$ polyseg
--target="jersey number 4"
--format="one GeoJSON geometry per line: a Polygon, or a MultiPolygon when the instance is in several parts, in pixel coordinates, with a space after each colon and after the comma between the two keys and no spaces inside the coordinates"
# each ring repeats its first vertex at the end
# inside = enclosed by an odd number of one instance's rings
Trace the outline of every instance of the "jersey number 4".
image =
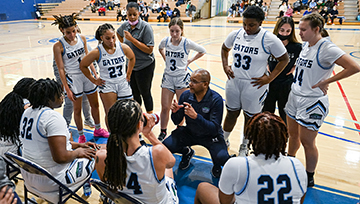
{"type": "Polygon", "coordinates": [[[251,56],[245,55],[243,57],[238,53],[237,52],[234,56],[236,61],[234,64],[235,67],[238,68],[242,67],[244,70],[248,70],[250,68],[250,64],[252,60],[251,56]],[[244,61],[242,65],[242,60],[244,61]]]}
{"type": "Polygon", "coordinates": [[[26,116],[23,121],[23,124],[21,132],[21,137],[24,138],[24,137],[29,140],[32,140],[32,136],[31,132],[34,120],[33,118],[28,119],[26,116]]]}
{"type": "Polygon", "coordinates": [[[143,193],[141,189],[141,186],[138,181],[138,177],[137,174],[132,172],[130,176],[126,186],[128,189],[132,189],[134,190],[134,194],[141,194],[143,193]]]}
{"type": "MultiPolygon", "coordinates": [[[[258,178],[258,184],[261,185],[267,184],[267,187],[261,188],[258,192],[258,196],[257,194],[258,200],[258,204],[273,204],[275,203],[275,199],[271,197],[270,196],[274,190],[274,182],[272,178],[268,175],[263,175],[258,178]]],[[[284,186],[279,189],[277,193],[278,201],[279,204],[292,204],[292,196],[285,198],[284,194],[286,194],[290,193],[291,189],[291,184],[290,179],[286,174],[282,174],[281,176],[280,174],[276,180],[276,184],[279,185],[284,186]]]]}

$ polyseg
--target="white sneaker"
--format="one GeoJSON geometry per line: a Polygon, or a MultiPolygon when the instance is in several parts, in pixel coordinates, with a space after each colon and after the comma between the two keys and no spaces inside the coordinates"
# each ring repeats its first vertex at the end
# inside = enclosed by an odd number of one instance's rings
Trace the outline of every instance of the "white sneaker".
{"type": "Polygon", "coordinates": [[[244,157],[248,156],[248,150],[247,145],[243,144],[241,144],[240,147],[239,151],[239,155],[237,156],[244,157]]]}

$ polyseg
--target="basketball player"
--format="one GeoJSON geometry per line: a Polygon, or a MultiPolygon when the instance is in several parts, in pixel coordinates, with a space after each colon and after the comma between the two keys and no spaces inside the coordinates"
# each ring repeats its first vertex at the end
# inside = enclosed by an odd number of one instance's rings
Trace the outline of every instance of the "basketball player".
{"type": "MultiPolygon", "coordinates": [[[[224,139],[228,140],[230,133],[235,125],[241,110],[243,110],[245,119],[244,125],[255,113],[261,112],[263,104],[268,92],[268,85],[285,67],[289,61],[287,52],[282,42],[273,34],[260,27],[265,17],[263,10],[257,6],[249,6],[243,14],[243,28],[234,31],[229,34],[222,46],[221,54],[224,71],[228,78],[225,89],[227,113],[224,122],[224,139]],[[270,55],[274,56],[279,62],[269,76],[266,74],[267,70],[267,60],[270,55]],[[228,63],[228,56],[231,49],[233,50],[233,61],[230,67],[228,63]]],[[[244,156],[247,154],[247,141],[243,139],[243,143],[240,147],[239,155],[244,156]]]]}
{"type": "Polygon", "coordinates": [[[99,163],[106,163],[105,169],[97,169],[100,179],[109,184],[111,189],[115,190],[119,190],[140,200],[144,203],[153,204],[175,204],[179,203],[177,195],[176,185],[173,176],[172,168],[175,163],[175,158],[167,148],[159,141],[151,130],[155,123],[154,119],[143,114],[140,105],[134,100],[125,99],[116,101],[114,105],[110,108],[108,115],[108,121],[111,134],[107,144],[107,151],[103,149],[99,151],[99,163]],[[151,147],[141,145],[139,139],[140,131],[152,143],[151,147]],[[146,117],[147,124],[144,126],[144,117],[146,117]]]}
{"type": "MultiPolygon", "coordinates": [[[[99,148],[96,144],[90,142],[84,143],[70,142],[70,134],[68,130],[66,122],[62,115],[53,110],[62,106],[64,96],[60,84],[53,80],[47,79],[40,79],[30,86],[30,93],[28,98],[32,106],[24,111],[20,124],[20,133],[22,145],[22,153],[23,157],[38,164],[50,172],[49,173],[65,185],[74,190],[82,184],[84,180],[90,177],[95,165],[94,159],[96,152],[95,150],[99,148]]],[[[22,171],[22,175],[26,183],[27,189],[36,189],[35,192],[46,192],[57,191],[58,187],[50,179],[46,177],[22,171]]]]}
{"type": "Polygon", "coordinates": [[[294,80],[285,110],[287,114],[288,127],[290,136],[289,143],[288,155],[295,156],[302,143],[305,152],[306,168],[308,179],[308,187],[314,186],[314,174],[318,159],[318,151],[316,145],[316,138],[318,131],[329,111],[329,102],[327,94],[328,87],[330,83],[337,81],[350,76],[360,71],[360,67],[352,58],[330,41],[322,37],[321,33],[324,28],[325,22],[322,16],[317,13],[312,13],[301,18],[299,25],[301,39],[305,42],[299,57],[296,62],[296,66],[294,80]],[[335,64],[340,66],[344,69],[331,77],[335,64]]]}
{"type": "MultiPolygon", "coordinates": [[[[81,112],[82,100],[82,96],[85,92],[90,103],[92,116],[95,122],[95,127],[94,136],[108,137],[109,135],[107,131],[101,128],[100,124],[99,109],[97,90],[97,86],[95,85],[82,74],[79,65],[81,61],[88,52],[85,36],[77,34],[76,24],[76,15],[74,12],[72,15],[58,16],[53,15],[56,19],[53,24],[58,25],[60,30],[64,35],[54,44],[53,49],[55,61],[59,71],[61,81],[68,97],[73,102],[74,108],[74,118],[79,134],[79,142],[86,142],[83,130],[83,126],[81,112]]],[[[96,78],[98,78],[94,67],[91,63],[90,67],[96,78]]]]}
{"type": "Polygon", "coordinates": [[[244,203],[248,204],[259,203],[292,203],[296,204],[303,203],[306,191],[307,181],[305,169],[301,162],[295,158],[285,156],[285,152],[288,135],[286,125],[280,117],[268,112],[256,114],[248,121],[244,135],[249,141],[249,147],[252,146],[253,151],[251,156],[230,158],[225,165],[219,181],[219,189],[211,184],[205,182],[199,184],[195,198],[195,204],[205,203],[208,204],[231,203],[244,203]]]}
{"type": "MultiPolygon", "coordinates": [[[[105,109],[106,116],[108,113],[109,109],[117,100],[133,98],[131,88],[129,84],[131,75],[135,62],[135,57],[133,51],[125,44],[116,41],[115,28],[110,24],[106,23],[98,27],[95,34],[95,38],[100,42],[97,48],[96,48],[83,58],[80,64],[80,68],[84,75],[93,83],[99,87],[100,96],[105,109]],[[95,78],[90,72],[88,67],[95,59],[98,63],[101,78],[95,78]],[[126,68],[126,58],[130,59],[126,68]]],[[[104,119],[107,121],[107,115],[104,119]]]]}
{"type": "Polygon", "coordinates": [[[161,86],[162,87],[161,100],[161,105],[162,107],[160,116],[161,120],[161,130],[160,134],[158,138],[161,142],[166,136],[166,130],[169,118],[170,107],[175,93],[179,101],[180,96],[184,91],[188,90],[189,86],[190,75],[187,71],[188,65],[199,58],[203,56],[206,52],[205,48],[201,46],[187,38],[183,37],[183,29],[184,25],[182,20],[179,18],[172,18],[169,24],[170,37],[165,37],[160,43],[159,47],[159,51],[163,58],[166,63],[161,86]],[[197,53],[192,59],[188,59],[191,50],[195,50],[197,53]]]}

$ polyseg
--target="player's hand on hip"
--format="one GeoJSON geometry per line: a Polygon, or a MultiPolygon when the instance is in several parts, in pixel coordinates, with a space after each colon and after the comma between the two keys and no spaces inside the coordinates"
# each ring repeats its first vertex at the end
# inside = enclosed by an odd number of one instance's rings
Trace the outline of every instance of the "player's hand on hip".
{"type": "Polygon", "coordinates": [[[253,84],[253,88],[254,87],[258,86],[258,89],[267,84],[271,82],[270,77],[268,75],[264,74],[262,77],[256,78],[252,78],[253,81],[250,83],[253,84]]]}
{"type": "Polygon", "coordinates": [[[197,114],[196,112],[190,104],[186,102],[184,102],[185,108],[184,106],[184,111],[185,115],[189,116],[190,118],[195,119],[197,118],[197,114]]]}
{"type": "Polygon", "coordinates": [[[224,71],[228,78],[230,81],[230,79],[235,77],[234,74],[233,69],[232,71],[231,66],[226,66],[224,69],[224,71]]]}
{"type": "Polygon", "coordinates": [[[328,87],[329,89],[329,84],[324,81],[320,81],[320,82],[316,84],[313,86],[312,87],[313,89],[317,88],[317,87],[321,89],[321,91],[325,94],[323,95],[327,95],[328,87]]]}
{"type": "Polygon", "coordinates": [[[94,82],[94,84],[98,86],[102,86],[105,85],[105,80],[103,80],[99,77],[100,78],[96,78],[94,82]]]}
{"type": "Polygon", "coordinates": [[[184,105],[179,105],[177,101],[174,99],[173,103],[171,104],[171,108],[170,106],[172,112],[175,113],[179,110],[179,109],[184,107],[184,105]]]}

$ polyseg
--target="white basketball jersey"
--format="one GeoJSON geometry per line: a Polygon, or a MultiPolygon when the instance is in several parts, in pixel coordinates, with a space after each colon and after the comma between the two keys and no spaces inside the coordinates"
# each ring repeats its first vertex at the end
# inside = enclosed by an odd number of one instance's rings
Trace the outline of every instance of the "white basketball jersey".
{"type": "Polygon", "coordinates": [[[152,151],[152,147],[141,146],[132,156],[126,156],[127,163],[127,167],[126,174],[127,172],[126,185],[123,189],[123,192],[131,195],[137,198],[143,202],[149,204],[172,204],[171,199],[167,191],[165,183],[165,177],[160,181],[157,177],[153,164],[152,151]]]}
{"type": "Polygon", "coordinates": [[[37,109],[30,108],[26,109],[23,114],[20,124],[20,137],[22,144],[22,155],[26,158],[30,160],[35,162],[41,166],[49,170],[50,169],[55,171],[51,173],[58,173],[61,169],[65,169],[68,164],[59,164],[54,161],[52,157],[50,148],[48,142],[48,137],[52,136],[61,135],[65,135],[67,143],[67,150],[71,150],[70,135],[66,125],[66,121],[61,114],[47,107],[40,108],[42,109],[36,108],[37,109]],[[58,167],[56,171],[51,167],[58,167]]]}
{"type": "Polygon", "coordinates": [[[81,38],[79,34],[76,34],[77,42],[76,44],[72,46],[73,45],[68,44],[64,38],[64,36],[60,37],[59,40],[60,41],[62,45],[64,50],[62,54],[63,54],[62,59],[63,57],[64,68],[66,73],[73,74],[82,74],[82,73],[79,66],[82,58],[85,56],[85,52],[84,43],[81,38]]]}
{"type": "Polygon", "coordinates": [[[172,76],[182,76],[186,74],[186,67],[188,59],[189,54],[186,49],[186,43],[187,39],[183,36],[179,44],[179,45],[176,46],[171,43],[171,37],[167,37],[165,45],[165,49],[166,65],[164,72],[169,75],[172,76]]]}
{"type": "Polygon", "coordinates": [[[322,38],[313,46],[309,47],[308,42],[305,42],[301,52],[295,63],[296,67],[294,75],[294,82],[291,88],[294,94],[307,97],[309,96],[314,97],[319,97],[324,95],[320,88],[313,89],[312,87],[319,82],[328,78],[331,76],[334,66],[334,62],[345,53],[333,43],[322,38]]]}
{"type": "Polygon", "coordinates": [[[116,42],[116,49],[114,53],[113,54],[109,54],[105,49],[101,43],[98,47],[100,54],[99,59],[97,62],[99,66],[100,77],[107,82],[114,83],[116,83],[123,80],[126,80],[127,73],[126,72],[126,57],[122,49],[121,44],[120,42],[116,42]]]}
{"type": "Polygon", "coordinates": [[[267,60],[270,54],[269,52],[265,50],[263,44],[265,36],[267,32],[265,29],[261,29],[255,36],[246,36],[245,38],[246,33],[244,29],[240,29],[240,30],[236,36],[233,45],[233,58],[232,69],[234,73],[235,77],[245,79],[250,79],[254,77],[260,77],[267,72],[267,60]]]}
{"type": "Polygon", "coordinates": [[[252,204],[257,203],[300,203],[301,198],[307,190],[307,178],[304,166],[295,158],[281,156],[276,160],[272,158],[265,160],[265,155],[261,154],[257,156],[253,155],[246,157],[240,157],[232,158],[226,163],[221,176],[219,184],[220,190],[226,194],[230,194],[235,193],[236,203],[252,204]],[[229,170],[230,167],[230,171],[226,171],[227,168],[229,170]]]}

